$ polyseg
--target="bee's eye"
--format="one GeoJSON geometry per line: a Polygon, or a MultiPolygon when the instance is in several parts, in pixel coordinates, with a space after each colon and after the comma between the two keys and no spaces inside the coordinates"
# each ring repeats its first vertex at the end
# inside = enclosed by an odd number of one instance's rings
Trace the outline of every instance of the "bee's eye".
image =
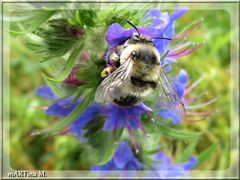
{"type": "Polygon", "coordinates": [[[137,56],[137,52],[136,51],[132,51],[131,54],[131,56],[136,57],[137,56]]]}
{"type": "Polygon", "coordinates": [[[135,40],[139,40],[139,35],[137,34],[133,36],[134,41],[135,40]]]}

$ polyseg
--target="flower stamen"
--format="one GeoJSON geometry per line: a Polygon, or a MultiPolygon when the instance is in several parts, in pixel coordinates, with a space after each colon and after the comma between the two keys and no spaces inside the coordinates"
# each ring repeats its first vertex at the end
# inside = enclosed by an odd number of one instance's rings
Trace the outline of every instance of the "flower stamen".
{"type": "Polygon", "coordinates": [[[139,149],[137,144],[136,141],[135,137],[130,126],[127,127],[128,129],[129,134],[134,146],[136,154],[139,152],[139,149]]]}
{"type": "Polygon", "coordinates": [[[196,105],[186,106],[185,109],[191,109],[203,107],[208,105],[216,101],[219,97],[219,96],[215,98],[202,104],[196,105]]]}

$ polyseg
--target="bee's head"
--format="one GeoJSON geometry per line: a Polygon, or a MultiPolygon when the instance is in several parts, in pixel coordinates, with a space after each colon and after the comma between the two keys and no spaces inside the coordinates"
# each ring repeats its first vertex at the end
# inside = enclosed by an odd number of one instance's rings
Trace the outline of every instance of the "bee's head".
{"type": "MultiPolygon", "coordinates": [[[[160,65],[160,55],[156,47],[155,48],[154,39],[156,39],[156,38],[152,38],[142,34],[141,35],[139,31],[131,22],[127,21],[137,32],[132,35],[123,45],[122,58],[119,59],[123,61],[124,61],[130,56],[131,56],[133,60],[149,65],[160,65]]],[[[163,39],[172,40],[168,38],[158,37],[156,37],[159,39],[163,39]]]]}
{"type": "Polygon", "coordinates": [[[127,40],[127,44],[139,44],[139,43],[148,45],[153,46],[155,47],[154,42],[152,38],[144,35],[143,34],[135,33],[127,40]]]}
{"type": "Polygon", "coordinates": [[[154,39],[160,39],[171,40],[173,39],[162,37],[152,37],[154,38],[141,34],[136,26],[131,23],[132,22],[127,21],[136,31],[136,33],[132,33],[134,34],[126,41],[126,44],[133,44],[140,43],[147,44],[153,46],[155,46],[154,41],[154,39]]]}

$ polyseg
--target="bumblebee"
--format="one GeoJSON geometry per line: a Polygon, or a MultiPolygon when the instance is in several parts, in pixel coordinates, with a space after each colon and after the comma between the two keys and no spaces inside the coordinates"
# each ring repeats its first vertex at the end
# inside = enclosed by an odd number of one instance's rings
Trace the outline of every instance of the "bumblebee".
{"type": "MultiPolygon", "coordinates": [[[[95,100],[101,103],[106,103],[110,102],[122,106],[132,106],[140,102],[154,91],[158,91],[161,103],[163,109],[167,109],[171,111],[176,116],[183,120],[184,119],[185,111],[184,105],[180,98],[171,84],[165,75],[163,70],[160,64],[161,59],[164,59],[160,55],[154,44],[153,39],[144,35],[140,34],[138,30],[132,23],[128,22],[130,24],[136,29],[137,33],[134,33],[124,44],[117,47],[118,53],[113,52],[109,57],[111,62],[112,61],[120,65],[118,68],[108,67],[103,70],[101,74],[104,79],[96,91],[95,100]]],[[[164,39],[169,39],[167,38],[161,38],[164,39]]]]}

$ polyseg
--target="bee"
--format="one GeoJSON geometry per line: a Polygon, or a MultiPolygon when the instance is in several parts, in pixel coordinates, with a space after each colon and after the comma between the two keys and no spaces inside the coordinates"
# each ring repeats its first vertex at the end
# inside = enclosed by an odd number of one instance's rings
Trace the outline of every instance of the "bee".
{"type": "MultiPolygon", "coordinates": [[[[167,78],[161,66],[161,61],[166,55],[161,56],[154,44],[153,38],[151,38],[139,33],[138,29],[134,25],[128,21],[128,23],[136,29],[137,33],[133,33],[133,34],[124,44],[117,47],[118,53],[113,52],[110,56],[110,61],[120,64],[118,68],[110,68],[111,72],[109,69],[109,67],[104,69],[101,74],[103,74],[105,78],[101,83],[96,92],[95,97],[95,101],[102,103],[114,103],[120,106],[132,106],[140,102],[154,91],[158,91],[161,103],[163,109],[167,109],[171,111],[174,115],[183,120],[185,115],[185,110],[184,105],[181,99],[176,92],[174,88],[167,78]]],[[[161,39],[166,39],[171,40],[171,39],[162,37],[161,39]]]]}

